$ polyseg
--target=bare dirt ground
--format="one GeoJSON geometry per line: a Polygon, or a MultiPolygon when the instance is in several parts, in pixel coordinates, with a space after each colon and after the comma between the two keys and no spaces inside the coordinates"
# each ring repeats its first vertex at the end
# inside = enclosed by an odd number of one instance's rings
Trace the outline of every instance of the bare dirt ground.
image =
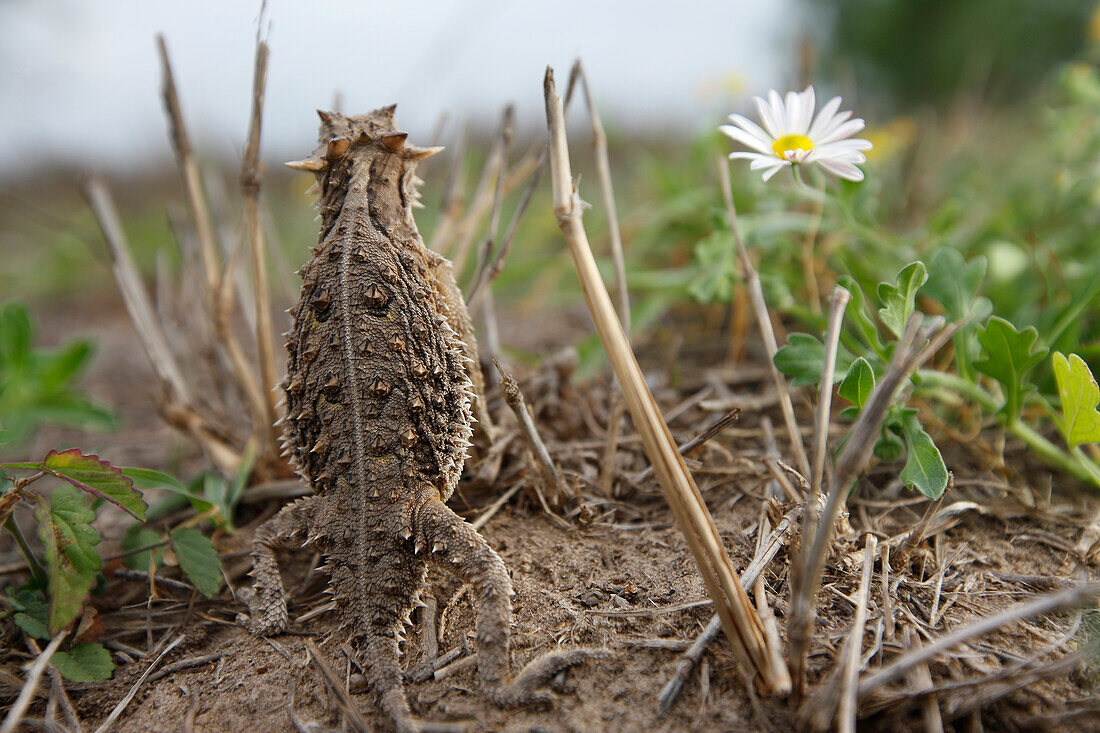
{"type": "MultiPolygon", "coordinates": [[[[518,480],[526,485],[482,530],[503,557],[515,580],[514,665],[560,645],[606,647],[612,654],[574,668],[557,681],[554,705],[504,711],[484,700],[474,666],[461,667],[442,678],[407,685],[413,712],[430,722],[473,721],[477,730],[540,731],[781,731],[807,728],[789,701],[759,697],[746,686],[725,641],[720,639],[692,673],[668,715],[659,715],[657,697],[686,648],[712,615],[705,589],[654,480],[636,475],[647,465],[629,423],[621,434],[617,480],[609,495],[598,484],[608,419],[606,381],[573,384],[566,369],[545,368],[518,373],[540,429],[576,495],[547,498],[560,521],[544,512],[511,417],[498,398],[493,406],[508,444],[491,486],[484,479],[484,463],[473,466],[451,505],[472,520],[518,480]]],[[[69,686],[86,729],[93,730],[131,689],[170,639],[185,637],[156,667],[195,665],[144,682],[116,725],[124,731],[274,731],[351,729],[307,645],[312,639],[340,679],[355,673],[329,612],[294,624],[291,633],[266,641],[251,636],[235,622],[243,606],[229,589],[212,600],[164,587],[150,604],[146,584],[115,578],[94,601],[104,621],[104,638],[130,648],[110,682],[69,686]]],[[[1010,468],[998,464],[997,435],[982,434],[944,451],[957,485],[942,506],[967,501],[955,524],[931,535],[894,563],[886,590],[876,569],[862,650],[872,671],[909,648],[912,634],[924,642],[1074,580],[1097,577],[1096,568],[1073,550],[1096,505],[1009,444],[1004,452],[1010,468]]],[[[692,455],[694,473],[737,570],[753,558],[762,515],[776,519],[790,508],[768,500],[762,416],[782,425],[761,362],[724,366],[721,350],[704,346],[672,354],[651,343],[647,372],[679,442],[694,436],[732,405],[742,407],[741,420],[692,455]],[[669,380],[669,363],[681,364],[669,380]]],[[[1080,612],[1032,620],[970,642],[927,666],[943,719],[950,730],[1100,730],[1089,674],[1078,664],[1055,666],[1080,645],[1082,620],[1080,612]]],[[[36,308],[45,344],[78,330],[95,336],[101,349],[86,383],[93,393],[119,407],[126,424],[120,433],[97,437],[95,446],[117,464],[149,466],[187,474],[201,466],[201,455],[157,420],[152,408],[154,381],[122,309],[101,303],[80,308],[36,308]]],[[[896,484],[897,466],[876,465],[866,474],[850,505],[850,527],[828,561],[810,662],[811,701],[824,708],[840,648],[851,627],[860,572],[861,532],[874,531],[885,541],[913,528],[929,505],[896,484]]],[[[439,608],[439,652],[472,650],[474,607],[458,580],[433,570],[428,581],[439,608]]],[[[860,701],[867,730],[922,729],[922,698],[912,694],[913,681],[882,689],[860,701]]],[[[251,528],[279,507],[272,502],[244,506],[240,533],[215,536],[232,590],[246,584],[251,528]]],[[[302,553],[284,563],[293,619],[327,603],[315,558],[302,553]]],[[[505,321],[501,342],[549,356],[571,336],[505,321]]],[[[789,553],[783,549],[762,574],[781,630],[787,613],[789,553]]],[[[5,635],[3,701],[13,700],[12,680],[28,657],[9,622],[5,635]]],[[[390,730],[366,691],[351,696],[369,728],[390,730]]],[[[33,449],[88,442],[84,435],[47,430],[33,449]]],[[[408,670],[422,661],[419,617],[404,650],[408,670]]],[[[810,412],[802,395],[799,415],[808,427],[810,412]]],[[[102,529],[108,538],[121,534],[108,524],[102,529]]],[[[41,721],[42,701],[30,713],[41,721]]]]}

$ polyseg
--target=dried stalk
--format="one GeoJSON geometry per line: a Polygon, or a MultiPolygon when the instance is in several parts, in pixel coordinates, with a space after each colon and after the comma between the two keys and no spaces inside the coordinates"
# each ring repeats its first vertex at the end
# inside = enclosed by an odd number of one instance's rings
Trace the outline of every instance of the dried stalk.
{"type": "Polygon", "coordinates": [[[478,249],[478,256],[470,287],[467,290],[472,296],[487,277],[490,259],[497,237],[503,200],[504,182],[504,171],[514,135],[514,106],[508,105],[504,110],[499,137],[501,148],[500,165],[497,172],[489,218],[487,233],[478,249]]]}
{"type": "Polygon", "coordinates": [[[541,438],[528,410],[525,400],[517,382],[511,374],[504,370],[495,358],[492,362],[501,376],[501,388],[506,402],[515,415],[533,457],[542,482],[548,491],[560,501],[570,494],[560,473],[541,438]]]}
{"type": "MultiPolygon", "coordinates": [[[[790,664],[796,688],[800,693],[804,686],[806,659],[812,634],[813,620],[817,596],[827,554],[827,546],[832,537],[837,517],[851,483],[868,462],[881,424],[898,388],[923,361],[931,356],[931,349],[924,348],[930,331],[943,321],[938,319],[935,324],[922,329],[920,325],[921,316],[917,313],[910,321],[896,349],[888,371],[876,387],[846,439],[845,447],[837,460],[825,506],[810,543],[810,534],[804,530],[799,574],[794,578],[789,626],[790,664]]],[[[953,327],[943,328],[932,343],[941,344],[945,334],[953,333],[953,327]]]]}
{"type": "Polygon", "coordinates": [[[778,346],[771,320],[758,275],[749,257],[740,233],[732,193],[728,163],[723,157],[718,160],[721,185],[738,254],[741,275],[748,288],[755,317],[767,351],[767,361],[775,384],[789,439],[800,471],[805,476],[810,474],[810,466],[802,440],[786,381],[775,366],[774,359],[778,346]]]}
{"type": "MultiPolygon", "coordinates": [[[[662,690],[658,698],[662,715],[666,713],[677,698],[685,682],[709,645],[716,637],[721,627],[721,618],[716,614],[710,620],[705,628],[681,657],[674,675],[662,690]]],[[[781,548],[788,543],[791,533],[792,521],[797,510],[793,510],[785,516],[767,538],[753,560],[741,575],[740,580],[743,586],[752,586],[781,548]]]]}
{"type": "Polygon", "coordinates": [[[858,695],[862,697],[879,687],[902,679],[910,670],[955,646],[968,640],[990,633],[1007,624],[1033,617],[1082,606],[1096,600],[1100,595],[1100,581],[1081,584],[1056,593],[1046,594],[1016,605],[994,616],[984,618],[938,639],[934,642],[902,657],[863,679],[858,686],[858,695]]]}
{"type": "Polygon", "coordinates": [[[765,689],[776,690],[776,676],[772,671],[762,624],[744,590],[736,577],[709,513],[650,392],[620,324],[598,269],[581,220],[582,206],[572,182],[561,97],[556,93],[552,70],[548,67],[544,84],[547,117],[550,137],[550,157],[555,216],[573,257],[590,312],[616,375],[649,460],[655,465],[658,478],[679,527],[683,533],[722,621],[723,628],[746,674],[758,673],[765,689]]]}
{"type": "Polygon", "coordinates": [[[98,178],[92,177],[85,182],[84,193],[105,237],[112,256],[112,269],[125,305],[147,355],[159,380],[170,392],[170,399],[191,403],[192,393],[172,352],[134,262],[114,203],[106,184],[98,178]]]}
{"type": "Polygon", "coordinates": [[[828,431],[831,415],[831,403],[841,327],[844,312],[851,294],[841,286],[835,286],[826,335],[824,365],[818,393],[818,406],[813,448],[813,462],[811,480],[811,495],[816,496],[820,494],[828,442],[828,431]]]}
{"type": "Polygon", "coordinates": [[[867,534],[860,588],[854,623],[845,647],[842,689],[837,714],[837,728],[840,733],[855,733],[857,706],[856,684],[858,679],[862,644],[872,577],[877,539],[873,534],[867,534]]]}
{"type": "Polygon", "coordinates": [[[231,301],[223,286],[224,282],[232,279],[229,272],[219,272],[219,256],[210,213],[202,190],[198,168],[188,136],[163,35],[157,35],[164,76],[163,95],[169,118],[171,136],[188,201],[188,207],[199,243],[200,255],[204,270],[207,300],[216,334],[230,362],[235,377],[247,400],[257,432],[265,432],[266,401],[249,363],[231,328],[228,309],[231,301]]]}
{"type": "Polygon", "coordinates": [[[572,67],[569,83],[570,88],[578,81],[583,84],[584,96],[592,131],[592,139],[599,182],[608,223],[610,247],[615,270],[616,290],[619,318],[628,341],[631,335],[631,318],[629,296],[627,285],[624,253],[610,171],[609,158],[606,136],[595,100],[581,60],[579,57],[572,67]]]}
{"type": "Polygon", "coordinates": [[[39,654],[29,671],[25,682],[18,697],[0,727],[0,733],[12,733],[17,729],[25,714],[38,688],[40,680],[48,665],[53,655],[68,634],[68,630],[62,630],[52,639],[43,652],[39,654]]]}
{"type": "Polygon", "coordinates": [[[278,415],[276,388],[277,376],[273,342],[273,330],[263,228],[260,219],[259,199],[261,180],[259,153],[269,48],[264,41],[258,40],[256,47],[251,114],[248,136],[242,161],[241,180],[245,226],[250,244],[252,279],[252,291],[255,316],[255,334],[259,360],[261,388],[263,393],[264,437],[272,454],[278,453],[275,423],[278,415]]]}
{"type": "Polygon", "coordinates": [[[115,723],[136,695],[141,686],[164,658],[168,654],[186,638],[184,634],[179,634],[164,648],[138,679],[101,725],[96,729],[94,733],[106,733],[115,723]]]}

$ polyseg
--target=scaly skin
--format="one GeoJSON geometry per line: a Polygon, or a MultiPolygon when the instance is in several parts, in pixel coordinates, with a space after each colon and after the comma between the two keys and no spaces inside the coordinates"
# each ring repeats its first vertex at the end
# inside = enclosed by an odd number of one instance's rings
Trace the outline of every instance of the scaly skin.
{"type": "Polygon", "coordinates": [[[417,161],[438,151],[408,146],[393,124],[393,106],[356,117],[321,112],[320,145],[312,157],[294,165],[317,174],[322,224],[318,247],[300,273],[304,282],[287,343],[285,448],[316,495],[287,506],[257,530],[254,545],[254,592],[250,602],[252,631],[264,635],[281,633],[287,626],[286,598],[273,551],[310,545],[324,553],[343,627],[360,656],[369,685],[400,732],[418,730],[404,695],[398,645],[424,582],[427,560],[437,561],[476,588],[479,605],[477,628],[479,673],[486,695],[498,705],[516,705],[547,699],[537,687],[561,669],[594,655],[588,650],[549,653],[533,661],[513,678],[510,674],[509,647],[512,587],[503,561],[475,530],[445,505],[461,474],[472,430],[474,387],[468,369],[476,369],[476,346],[465,305],[446,260],[426,249],[411,214],[417,199],[414,171],[417,161]]]}

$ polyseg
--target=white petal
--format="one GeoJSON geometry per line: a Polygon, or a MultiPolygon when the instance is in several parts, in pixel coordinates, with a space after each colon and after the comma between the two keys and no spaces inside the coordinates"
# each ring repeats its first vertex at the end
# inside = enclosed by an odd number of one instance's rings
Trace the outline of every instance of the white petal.
{"type": "Polygon", "coordinates": [[[786,161],[781,161],[780,164],[769,169],[763,173],[763,179],[766,183],[773,175],[784,167],[791,164],[786,161]]]}
{"type": "Polygon", "coordinates": [[[728,157],[732,160],[737,159],[753,160],[753,161],[761,159],[770,160],[774,160],[776,156],[752,152],[743,151],[739,152],[730,153],[728,157]]]}
{"type": "Polygon", "coordinates": [[[797,103],[795,112],[792,119],[792,125],[791,132],[797,134],[805,135],[813,117],[813,113],[816,102],[815,93],[812,86],[808,86],[803,92],[797,95],[797,103]]]}
{"type": "Polygon", "coordinates": [[[761,153],[766,153],[770,152],[770,141],[765,141],[746,131],[729,125],[719,126],[719,130],[734,140],[761,153]]]}
{"type": "Polygon", "coordinates": [[[769,104],[772,116],[776,123],[776,137],[787,134],[789,124],[789,120],[785,106],[778,92],[774,90],[769,90],[768,95],[769,104]]]}
{"type": "Polygon", "coordinates": [[[730,114],[729,119],[750,134],[758,138],[770,147],[774,140],[765,130],[755,123],[742,115],[736,114],[730,114]]]}
{"type": "Polygon", "coordinates": [[[755,103],[764,128],[773,139],[777,138],[781,135],[777,126],[778,120],[773,116],[771,108],[765,100],[759,97],[754,97],[754,103],[755,103]]]}
{"type": "Polygon", "coordinates": [[[750,170],[756,170],[778,164],[781,166],[789,162],[773,156],[759,156],[750,163],[750,170]]]}
{"type": "Polygon", "coordinates": [[[866,126],[864,120],[858,118],[844,123],[828,134],[824,135],[821,139],[815,142],[822,145],[846,138],[850,137],[863,129],[866,126]]]}
{"type": "Polygon", "coordinates": [[[823,142],[852,115],[852,111],[844,111],[835,115],[814,134],[817,135],[810,138],[816,142],[823,142]]]}
{"type": "Polygon", "coordinates": [[[820,133],[830,124],[841,103],[841,97],[837,96],[827,102],[818,113],[811,126],[807,134],[812,140],[820,137],[820,133]]]}
{"type": "Polygon", "coordinates": [[[824,157],[829,157],[846,152],[868,150],[873,147],[871,142],[867,140],[859,138],[851,138],[828,143],[816,144],[814,150],[824,157]]]}
{"type": "Polygon", "coordinates": [[[849,163],[833,160],[820,160],[820,165],[828,171],[842,178],[852,181],[858,182],[864,180],[864,175],[862,171],[849,163]]]}

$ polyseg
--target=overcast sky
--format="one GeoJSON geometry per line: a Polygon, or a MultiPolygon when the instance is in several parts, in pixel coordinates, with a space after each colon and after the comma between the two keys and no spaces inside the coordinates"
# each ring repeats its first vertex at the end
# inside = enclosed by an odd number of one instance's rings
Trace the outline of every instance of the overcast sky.
{"type": "MultiPolygon", "coordinates": [[[[788,84],[795,54],[792,45],[804,22],[797,0],[680,0],[587,1],[459,0],[270,0],[266,13],[271,51],[263,146],[273,156],[305,154],[312,146],[316,132],[315,107],[330,108],[336,89],[343,94],[345,111],[358,112],[399,101],[398,119],[414,142],[424,142],[440,113],[480,119],[492,127],[503,102],[515,101],[521,126],[542,124],[541,78],[546,64],[554,65],[563,83],[574,55],[582,53],[607,125],[623,129],[673,126],[689,130],[717,124],[733,98],[788,84]]],[[[207,152],[239,151],[246,126],[259,2],[225,0],[0,0],[0,173],[16,173],[44,159],[109,170],[148,165],[169,154],[159,93],[160,77],[154,39],[158,31],[166,34],[187,119],[207,152]]]]}

